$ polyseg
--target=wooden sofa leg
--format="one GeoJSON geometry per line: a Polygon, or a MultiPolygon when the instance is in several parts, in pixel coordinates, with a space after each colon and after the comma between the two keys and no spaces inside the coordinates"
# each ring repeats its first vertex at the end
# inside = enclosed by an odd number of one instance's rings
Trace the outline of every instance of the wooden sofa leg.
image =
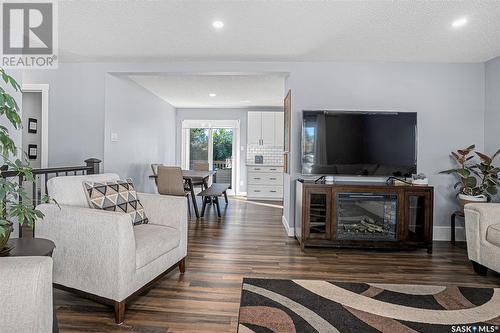
{"type": "Polygon", "coordinates": [[[478,275],[485,276],[487,275],[487,272],[488,268],[476,262],[472,261],[473,268],[474,270],[478,275]]]}
{"type": "Polygon", "coordinates": [[[123,300],[119,302],[117,301],[114,302],[115,316],[115,321],[118,325],[119,324],[123,323],[124,319],[125,309],[126,300],[123,300]]]}
{"type": "Polygon", "coordinates": [[[179,269],[181,274],[184,274],[185,273],[186,265],[186,258],[183,258],[179,263],[179,269]]]}

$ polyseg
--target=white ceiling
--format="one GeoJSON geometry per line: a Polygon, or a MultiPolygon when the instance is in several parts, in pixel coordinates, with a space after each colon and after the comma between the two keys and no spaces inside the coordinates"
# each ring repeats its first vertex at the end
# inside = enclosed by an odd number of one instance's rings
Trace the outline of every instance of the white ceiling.
{"type": "Polygon", "coordinates": [[[476,62],[482,62],[500,55],[500,0],[429,1],[286,1],[282,0],[254,1],[220,1],[106,0],[59,1],[59,44],[61,61],[190,61],[194,60],[339,61],[476,62]],[[469,23],[460,29],[451,29],[452,20],[467,16],[469,23]],[[216,19],[224,21],[226,27],[216,32],[210,24],[216,19]]]}
{"type": "Polygon", "coordinates": [[[284,75],[265,75],[162,75],[158,76],[144,75],[134,75],[130,78],[177,108],[238,108],[275,106],[279,107],[283,106],[284,90],[284,75]],[[215,92],[214,98],[208,95],[215,92]]]}

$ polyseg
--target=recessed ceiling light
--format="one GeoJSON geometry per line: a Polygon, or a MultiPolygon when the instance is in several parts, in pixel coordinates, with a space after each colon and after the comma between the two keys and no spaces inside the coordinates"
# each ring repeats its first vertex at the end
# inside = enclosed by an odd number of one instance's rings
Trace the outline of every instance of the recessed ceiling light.
{"type": "Polygon", "coordinates": [[[219,20],[216,20],[212,22],[212,26],[216,29],[222,29],[224,26],[224,22],[223,22],[219,20]]]}
{"type": "Polygon", "coordinates": [[[214,93],[209,93],[209,96],[212,97],[216,97],[216,94],[214,93]]]}
{"type": "Polygon", "coordinates": [[[465,26],[468,22],[467,18],[463,17],[462,18],[456,19],[456,20],[452,22],[452,27],[455,28],[459,28],[465,26]]]}

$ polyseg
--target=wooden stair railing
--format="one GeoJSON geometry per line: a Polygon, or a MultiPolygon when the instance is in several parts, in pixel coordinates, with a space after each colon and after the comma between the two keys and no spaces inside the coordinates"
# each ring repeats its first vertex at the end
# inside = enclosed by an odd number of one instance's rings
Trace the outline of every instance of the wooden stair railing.
{"type": "MultiPolygon", "coordinates": [[[[100,172],[100,166],[101,160],[94,158],[90,158],[84,161],[86,165],[76,166],[55,167],[45,168],[39,168],[33,169],[33,175],[35,179],[34,186],[31,186],[32,203],[36,206],[41,202],[42,196],[42,192],[47,194],[47,182],[49,178],[60,176],[82,175],[99,174],[100,172]],[[41,185],[41,184],[43,184],[43,190],[41,185]]],[[[0,173],[1,177],[6,178],[17,178],[20,186],[23,186],[25,176],[17,171],[9,170],[1,170],[0,173]]],[[[19,237],[23,237],[23,228],[19,228],[19,237]]],[[[20,197],[19,200],[23,200],[20,197]]],[[[33,233],[34,235],[34,228],[33,233]]]]}

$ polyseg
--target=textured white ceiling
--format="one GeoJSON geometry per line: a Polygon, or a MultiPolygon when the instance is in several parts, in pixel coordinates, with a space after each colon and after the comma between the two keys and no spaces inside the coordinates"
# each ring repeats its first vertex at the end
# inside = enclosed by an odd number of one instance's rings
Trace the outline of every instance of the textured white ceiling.
{"type": "Polygon", "coordinates": [[[176,108],[213,108],[217,107],[228,108],[262,107],[269,106],[282,106],[284,95],[284,77],[280,75],[164,75],[160,76],[142,75],[134,75],[129,77],[142,86],[165,100],[176,108]],[[215,93],[216,97],[209,97],[210,93],[215,93]]]}
{"type": "Polygon", "coordinates": [[[203,60],[330,61],[481,62],[500,55],[500,0],[431,1],[294,1],[272,0],[264,1],[223,1],[101,0],[59,1],[59,15],[60,61],[142,61],[203,60]],[[470,22],[459,30],[451,29],[452,20],[465,16],[470,22]],[[215,31],[210,24],[215,18],[224,21],[225,27],[220,31],[215,31]]]}

